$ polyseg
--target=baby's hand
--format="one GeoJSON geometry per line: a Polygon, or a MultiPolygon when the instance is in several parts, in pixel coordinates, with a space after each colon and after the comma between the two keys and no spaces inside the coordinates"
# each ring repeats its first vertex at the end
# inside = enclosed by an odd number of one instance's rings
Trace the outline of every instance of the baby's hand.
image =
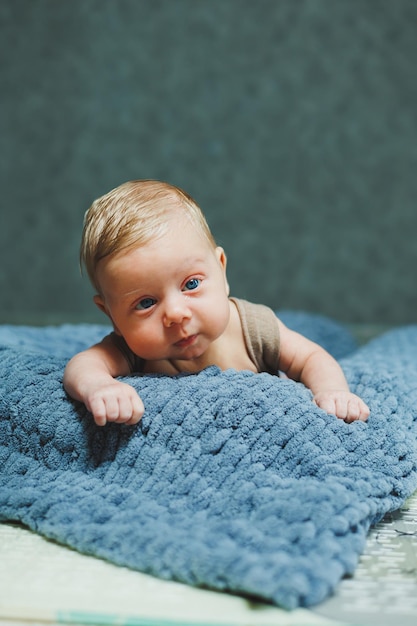
{"type": "Polygon", "coordinates": [[[94,420],[98,426],[103,426],[108,422],[112,422],[129,425],[133,425],[139,422],[144,412],[144,404],[134,388],[127,384],[114,380],[111,382],[97,387],[89,393],[85,401],[87,409],[93,414],[94,420]]]}
{"type": "Polygon", "coordinates": [[[363,402],[361,398],[350,392],[345,390],[332,390],[330,391],[322,391],[315,394],[313,400],[319,407],[328,413],[333,414],[346,422],[350,423],[356,420],[367,421],[370,411],[367,405],[363,402]]]}

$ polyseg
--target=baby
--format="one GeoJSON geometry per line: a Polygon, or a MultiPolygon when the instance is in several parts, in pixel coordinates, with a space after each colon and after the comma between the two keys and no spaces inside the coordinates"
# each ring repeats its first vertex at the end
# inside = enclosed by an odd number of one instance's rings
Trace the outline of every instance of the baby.
{"type": "Polygon", "coordinates": [[[222,369],[249,370],[253,372],[285,373],[289,378],[303,382],[312,392],[314,402],[325,411],[346,421],[367,420],[370,410],[361,399],[350,391],[339,364],[320,346],[286,327],[269,308],[230,297],[226,271],[226,256],[224,250],[216,244],[201,210],[187,193],[169,184],[151,180],[126,182],[95,201],[86,213],[81,248],[81,259],[97,292],[93,301],[110,319],[114,330],[99,343],[72,357],[65,370],[64,387],[72,397],[84,403],[98,425],[114,422],[132,425],[140,421],[145,407],[133,386],[116,379],[136,372],[175,375],[181,372],[197,372],[215,364],[222,369]]]}

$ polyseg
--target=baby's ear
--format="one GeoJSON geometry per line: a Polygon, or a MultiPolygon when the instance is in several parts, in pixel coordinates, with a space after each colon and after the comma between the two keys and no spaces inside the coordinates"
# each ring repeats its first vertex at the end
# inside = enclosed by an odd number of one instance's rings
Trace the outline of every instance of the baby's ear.
{"type": "Polygon", "coordinates": [[[218,246],[217,248],[216,246],[215,253],[217,258],[220,264],[225,271],[227,263],[227,258],[224,250],[222,247],[218,246]]]}
{"type": "Polygon", "coordinates": [[[93,300],[96,305],[101,311],[107,315],[108,315],[104,300],[101,295],[100,297],[98,294],[93,297],[93,300]]]}
{"type": "Polygon", "coordinates": [[[104,301],[103,297],[97,294],[93,298],[93,300],[97,307],[109,318],[113,325],[114,330],[116,334],[120,334],[120,333],[115,325],[109,312],[108,311],[104,301]]]}
{"type": "Polygon", "coordinates": [[[230,288],[227,279],[226,273],[227,259],[226,254],[223,248],[221,247],[217,247],[216,250],[216,256],[223,270],[226,290],[227,295],[231,294],[230,293],[230,288]]]}

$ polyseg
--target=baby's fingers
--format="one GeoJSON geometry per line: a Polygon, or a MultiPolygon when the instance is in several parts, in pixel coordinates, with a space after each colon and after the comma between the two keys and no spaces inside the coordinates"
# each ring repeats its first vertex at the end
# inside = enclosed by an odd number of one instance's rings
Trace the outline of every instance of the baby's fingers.
{"type": "Polygon", "coordinates": [[[110,422],[122,423],[131,417],[130,416],[129,404],[122,395],[121,397],[115,396],[110,396],[105,399],[107,417],[107,421],[110,422]]]}
{"type": "Polygon", "coordinates": [[[132,404],[132,411],[130,419],[125,423],[128,425],[133,425],[138,423],[141,419],[144,413],[144,406],[142,400],[136,393],[132,404]]]}
{"type": "Polygon", "coordinates": [[[348,423],[359,420],[361,413],[359,403],[359,399],[354,398],[349,400],[346,406],[346,413],[344,416],[340,416],[348,423]]]}
{"type": "Polygon", "coordinates": [[[143,403],[136,391],[129,385],[119,382],[115,382],[110,385],[104,386],[94,391],[86,404],[88,409],[93,415],[94,420],[98,426],[103,426],[108,422],[132,425],[136,424],[141,418],[144,412],[144,408],[143,403]]]}
{"type": "Polygon", "coordinates": [[[349,423],[357,420],[362,421],[367,421],[370,413],[369,408],[359,397],[355,396],[348,402],[348,413],[345,421],[349,423]]]}
{"type": "Polygon", "coordinates": [[[366,421],[369,415],[369,409],[365,403],[359,397],[352,393],[342,390],[340,391],[319,392],[314,397],[315,403],[322,409],[328,413],[336,415],[340,419],[342,419],[348,423],[359,420],[366,421]]]}
{"type": "Polygon", "coordinates": [[[98,397],[91,399],[89,403],[86,403],[87,409],[92,413],[95,423],[99,426],[103,426],[106,424],[108,416],[107,410],[106,403],[102,397],[98,397]]]}
{"type": "Polygon", "coordinates": [[[139,422],[144,412],[144,406],[142,401],[136,392],[132,388],[132,393],[128,396],[121,397],[119,400],[119,413],[117,419],[113,420],[119,423],[123,423],[127,425],[133,425],[139,422]]]}

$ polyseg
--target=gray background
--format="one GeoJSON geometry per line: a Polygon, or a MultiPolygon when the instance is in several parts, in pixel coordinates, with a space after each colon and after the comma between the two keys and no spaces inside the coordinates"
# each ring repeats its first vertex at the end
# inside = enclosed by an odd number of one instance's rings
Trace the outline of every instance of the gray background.
{"type": "Polygon", "coordinates": [[[232,294],[281,309],[307,310],[352,323],[402,324],[417,321],[416,263],[417,259],[417,2],[413,0],[57,0],[2,0],[0,7],[0,135],[1,141],[0,322],[36,324],[106,320],[93,306],[88,281],[79,274],[78,250],[83,214],[95,197],[132,178],[159,178],[184,187],[204,209],[215,236],[228,253],[232,294]]]}

